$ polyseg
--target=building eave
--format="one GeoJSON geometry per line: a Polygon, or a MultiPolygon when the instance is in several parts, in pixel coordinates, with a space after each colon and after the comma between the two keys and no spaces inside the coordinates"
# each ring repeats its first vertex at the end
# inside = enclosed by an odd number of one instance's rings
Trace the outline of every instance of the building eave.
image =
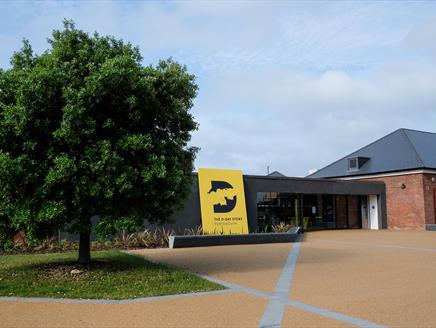
{"type": "Polygon", "coordinates": [[[384,172],[376,173],[361,175],[346,176],[332,177],[324,178],[327,179],[350,180],[365,179],[384,177],[397,176],[405,175],[420,174],[436,174],[436,169],[413,169],[409,170],[393,171],[388,172],[384,172]]]}

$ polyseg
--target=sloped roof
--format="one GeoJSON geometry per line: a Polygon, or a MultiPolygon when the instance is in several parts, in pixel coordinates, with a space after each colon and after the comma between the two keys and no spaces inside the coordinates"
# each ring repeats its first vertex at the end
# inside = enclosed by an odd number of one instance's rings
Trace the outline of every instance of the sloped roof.
{"type": "Polygon", "coordinates": [[[285,175],[277,171],[274,171],[270,173],[266,176],[279,177],[285,177],[285,175]]]}
{"type": "Polygon", "coordinates": [[[391,133],[325,167],[307,176],[309,178],[324,178],[354,176],[400,171],[416,169],[436,169],[436,133],[427,132],[407,129],[399,129],[391,133]],[[348,159],[354,157],[365,157],[370,158],[356,171],[348,171],[348,159]]]}

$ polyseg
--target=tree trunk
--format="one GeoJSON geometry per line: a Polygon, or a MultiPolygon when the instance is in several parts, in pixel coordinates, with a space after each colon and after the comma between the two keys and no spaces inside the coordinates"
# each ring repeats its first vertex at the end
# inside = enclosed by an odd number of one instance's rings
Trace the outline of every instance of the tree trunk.
{"type": "Polygon", "coordinates": [[[79,255],[78,262],[81,264],[86,264],[90,262],[91,261],[90,246],[90,233],[88,232],[81,232],[80,234],[79,251],[79,255]]]}

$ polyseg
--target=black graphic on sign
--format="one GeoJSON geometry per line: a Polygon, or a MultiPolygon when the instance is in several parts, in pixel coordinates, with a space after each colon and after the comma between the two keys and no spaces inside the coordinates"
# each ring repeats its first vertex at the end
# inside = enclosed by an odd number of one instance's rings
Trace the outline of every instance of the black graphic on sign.
{"type": "MultiPolygon", "coordinates": [[[[224,198],[226,202],[224,205],[219,203],[213,205],[214,207],[214,212],[217,213],[226,213],[231,211],[235,208],[237,200],[237,196],[235,195],[234,194],[233,198],[228,198],[226,195],[224,198]]],[[[224,190],[233,189],[233,186],[227,182],[223,181],[211,181],[211,188],[208,193],[209,194],[212,192],[219,192],[219,190],[224,190]]]]}

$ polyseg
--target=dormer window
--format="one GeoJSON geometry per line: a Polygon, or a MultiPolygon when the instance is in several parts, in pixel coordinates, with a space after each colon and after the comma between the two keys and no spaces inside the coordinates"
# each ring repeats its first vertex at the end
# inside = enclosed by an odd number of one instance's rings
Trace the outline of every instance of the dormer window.
{"type": "Polygon", "coordinates": [[[348,171],[357,171],[371,158],[365,157],[350,157],[352,158],[348,158],[348,171]]]}
{"type": "Polygon", "coordinates": [[[358,170],[358,162],[357,158],[349,158],[348,161],[348,170],[350,171],[354,170],[358,170]]]}

